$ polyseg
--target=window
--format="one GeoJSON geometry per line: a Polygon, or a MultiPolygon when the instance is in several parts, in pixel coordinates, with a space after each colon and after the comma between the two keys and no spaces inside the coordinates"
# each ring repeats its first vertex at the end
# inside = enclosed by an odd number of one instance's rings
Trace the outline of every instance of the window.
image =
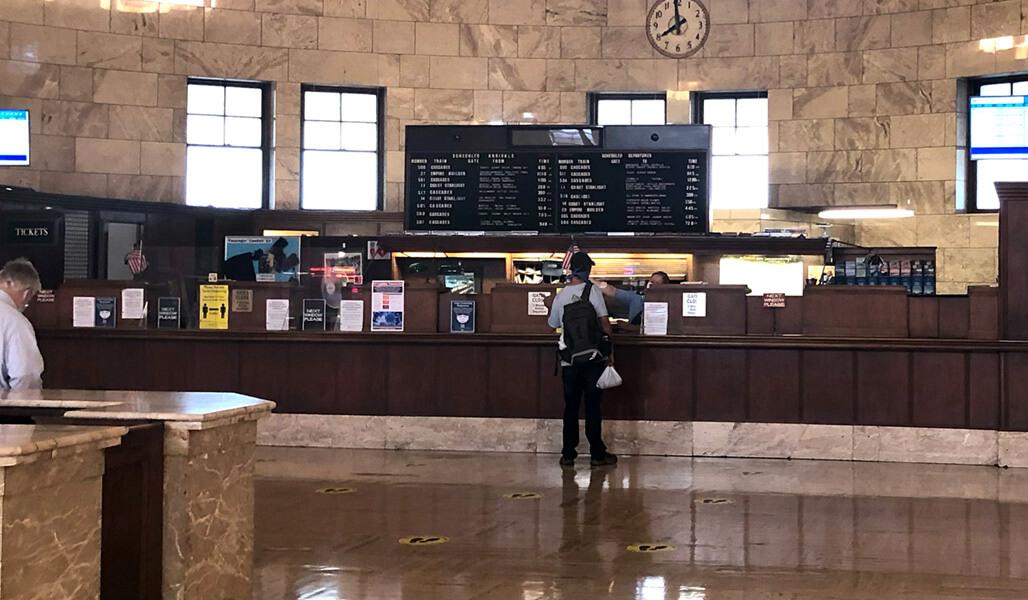
{"type": "Polygon", "coordinates": [[[982,211],[995,211],[999,209],[999,201],[995,188],[995,182],[1028,182],[1028,153],[1024,147],[1028,126],[1028,74],[1017,76],[971,80],[969,88],[968,146],[970,146],[967,176],[968,182],[966,209],[973,212],[982,211]],[[1009,100],[1010,106],[990,106],[992,98],[1009,100]],[[999,156],[989,157],[997,152],[999,156]]]}
{"type": "Polygon", "coordinates": [[[304,86],[302,105],[301,206],[305,209],[338,210],[375,210],[380,208],[382,192],[383,89],[371,89],[304,86]]]}
{"type": "Polygon", "coordinates": [[[737,93],[697,93],[695,107],[695,122],[713,126],[711,190],[710,195],[712,209],[764,208],[768,206],[769,165],[768,160],[768,123],[767,94],[763,92],[741,92],[737,93]]]}
{"type": "Polygon", "coordinates": [[[594,92],[589,94],[590,123],[596,125],[666,125],[666,95],[662,93],[610,93],[594,92]]]}
{"type": "Polygon", "coordinates": [[[262,83],[203,80],[190,80],[188,84],[186,137],[187,146],[186,200],[188,205],[227,208],[260,208],[268,206],[271,151],[271,137],[268,115],[270,111],[270,86],[262,83]]]}

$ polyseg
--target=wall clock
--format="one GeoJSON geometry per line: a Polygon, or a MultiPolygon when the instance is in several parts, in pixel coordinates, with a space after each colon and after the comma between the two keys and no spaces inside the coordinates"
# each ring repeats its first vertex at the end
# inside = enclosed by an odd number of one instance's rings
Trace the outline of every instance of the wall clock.
{"type": "Polygon", "coordinates": [[[660,53],[671,58],[685,58],[700,50],[708,37],[710,20],[707,8],[700,0],[657,0],[650,9],[647,16],[646,28],[647,36],[652,46],[660,53]]]}

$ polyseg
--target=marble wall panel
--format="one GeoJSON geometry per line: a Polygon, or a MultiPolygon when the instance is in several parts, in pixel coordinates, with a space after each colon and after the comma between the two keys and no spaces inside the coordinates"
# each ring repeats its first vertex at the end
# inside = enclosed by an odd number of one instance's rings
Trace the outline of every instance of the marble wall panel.
{"type": "Polygon", "coordinates": [[[524,58],[559,58],[561,54],[561,29],[542,26],[519,26],[517,30],[517,56],[524,58]]]}
{"type": "Polygon", "coordinates": [[[998,449],[997,432],[977,430],[906,428],[898,427],[870,427],[858,426],[853,428],[853,459],[859,461],[965,464],[989,465],[998,463],[998,449]]]}
{"type": "Polygon", "coordinates": [[[794,90],[793,105],[794,117],[808,119],[821,118],[844,117],[848,115],[848,87],[820,87],[794,90]]]}
{"type": "Polygon", "coordinates": [[[917,180],[951,180],[956,178],[957,159],[955,149],[951,147],[943,148],[917,148],[917,180]]]}
{"type": "MultiPolygon", "coordinates": [[[[752,56],[755,52],[755,37],[753,24],[736,24],[734,25],[721,25],[716,30],[716,35],[712,34],[704,46],[702,52],[704,57],[725,57],[752,56]]],[[[639,52],[646,49],[649,45],[644,42],[646,31],[642,28],[635,28],[637,32],[632,38],[622,40],[616,45],[623,48],[623,52],[639,52]]],[[[604,35],[604,56],[615,56],[608,53],[608,36],[604,35]]]]}
{"type": "Polygon", "coordinates": [[[712,24],[724,24],[745,23],[750,21],[750,13],[749,0],[714,0],[711,2],[707,3],[712,24]]]}
{"type": "Polygon", "coordinates": [[[487,22],[489,13],[489,0],[433,0],[430,4],[429,18],[433,21],[448,22],[481,23],[487,22]]]}
{"type": "Polygon", "coordinates": [[[768,55],[781,55],[792,54],[794,49],[794,22],[774,22],[772,23],[760,23],[755,25],[754,35],[755,39],[755,54],[763,56],[768,55]]]}
{"type": "Polygon", "coordinates": [[[193,42],[176,43],[176,73],[188,75],[225,77],[258,80],[285,80],[290,73],[290,56],[287,50],[274,48],[253,48],[231,44],[224,44],[193,42]]]}
{"type": "Polygon", "coordinates": [[[0,4],[0,20],[6,21],[26,23],[42,25],[44,21],[44,8],[43,3],[39,0],[9,0],[0,4]]]}
{"type": "Polygon", "coordinates": [[[877,115],[897,115],[918,114],[931,112],[932,94],[932,87],[930,82],[902,82],[898,83],[887,83],[876,86],[876,99],[875,110],[877,115]]]}
{"type": "Polygon", "coordinates": [[[261,14],[248,11],[226,10],[207,8],[205,12],[204,23],[204,41],[211,42],[234,44],[260,45],[261,41],[261,14]]]}
{"type": "Polygon", "coordinates": [[[312,49],[318,47],[319,37],[319,18],[312,16],[308,16],[281,14],[263,14],[261,24],[261,42],[263,46],[312,49]]]}
{"type": "Polygon", "coordinates": [[[143,38],[142,42],[141,57],[141,69],[147,72],[170,73],[175,73],[175,41],[169,39],[147,38],[143,38]]]}
{"type": "Polygon", "coordinates": [[[567,27],[561,29],[560,57],[565,58],[579,59],[584,58],[597,58],[601,56],[601,29],[597,27],[567,27]]]}
{"type": "Polygon", "coordinates": [[[450,90],[416,89],[415,94],[414,114],[416,119],[430,121],[467,121],[474,117],[475,98],[476,92],[469,90],[450,90]]]}
{"type": "Polygon", "coordinates": [[[600,25],[607,25],[607,0],[546,0],[546,24],[553,26],[600,25]]]}
{"type": "Polygon", "coordinates": [[[171,177],[144,175],[127,175],[109,174],[108,180],[107,194],[113,198],[136,200],[145,200],[161,202],[184,202],[184,180],[171,177]]]}
{"type": "Polygon", "coordinates": [[[806,85],[813,87],[836,86],[841,85],[853,85],[861,83],[864,67],[864,58],[860,52],[848,52],[844,53],[827,53],[810,56],[807,65],[807,80],[806,85]]]}
{"type": "Polygon", "coordinates": [[[9,96],[44,98],[57,98],[59,93],[59,83],[60,69],[57,65],[39,64],[10,61],[0,61],[0,95],[9,96]]]}
{"type": "MultiPolygon", "coordinates": [[[[488,88],[496,90],[516,90],[527,91],[548,89],[547,82],[547,75],[548,61],[541,59],[520,59],[494,58],[488,60],[488,88]]],[[[574,64],[570,61],[563,61],[569,64],[574,64]]],[[[554,88],[559,91],[560,85],[554,88]]],[[[573,70],[571,77],[573,81],[573,70]]]]}
{"type": "MultiPolygon", "coordinates": [[[[505,26],[481,24],[469,24],[461,26],[460,33],[460,55],[465,56],[506,57],[514,57],[519,55],[519,39],[522,34],[520,29],[513,26],[505,26]]],[[[541,40],[537,37],[534,42],[530,40],[526,45],[533,44],[537,46],[541,40]]],[[[538,28],[547,31],[551,30],[543,28],[538,28]]]]}
{"type": "Polygon", "coordinates": [[[186,145],[180,143],[142,142],[141,147],[141,173],[145,175],[168,176],[185,176],[186,145]]]}
{"type": "Polygon", "coordinates": [[[794,52],[798,54],[810,54],[830,52],[835,51],[835,21],[831,19],[822,19],[795,23],[794,52]]]}
{"type": "Polygon", "coordinates": [[[836,49],[842,51],[849,51],[886,48],[890,47],[892,30],[892,17],[885,15],[846,18],[838,19],[835,24],[836,49]]]}
{"type": "Polygon", "coordinates": [[[368,60],[364,54],[356,53],[304,50],[289,50],[289,78],[294,82],[333,84],[377,85],[379,81],[379,63],[368,60]]]}
{"type": "Polygon", "coordinates": [[[909,50],[901,49],[872,50],[863,52],[863,83],[881,83],[899,81],[912,81],[917,79],[918,63],[909,50]]]}
{"type": "Polygon", "coordinates": [[[30,157],[31,168],[46,171],[58,171],[69,172],[75,170],[75,139],[71,137],[51,136],[32,134],[31,139],[30,157]]]}
{"type": "Polygon", "coordinates": [[[109,3],[99,3],[95,0],[63,0],[59,2],[44,2],[44,22],[47,26],[74,29],[100,31],[109,31],[110,21],[109,3]]]}
{"type": "MultiPolygon", "coordinates": [[[[374,51],[378,53],[387,53],[415,54],[415,28],[414,23],[406,22],[396,22],[375,20],[373,24],[373,33],[374,51]]],[[[427,70],[424,76],[428,77],[427,70]]],[[[427,60],[427,57],[419,57],[427,60]]]]}
{"type": "Polygon", "coordinates": [[[890,147],[892,125],[889,117],[855,117],[834,120],[835,128],[835,140],[836,148],[848,150],[858,150],[882,148],[890,147]]]}
{"type": "Polygon", "coordinates": [[[11,59],[28,62],[72,65],[76,65],[76,32],[72,30],[15,23],[9,26],[9,54],[11,59]]]}
{"type": "Polygon", "coordinates": [[[1023,32],[1020,23],[1022,19],[1021,12],[1021,3],[1016,0],[1007,0],[986,4],[981,4],[971,7],[971,38],[976,39],[1018,35],[1023,32]]]}
{"type": "MultiPolygon", "coordinates": [[[[320,16],[323,12],[324,5],[322,0],[255,0],[255,10],[262,12],[279,13],[320,16]]],[[[398,0],[376,0],[375,4],[386,4],[392,1],[400,1],[398,0]]]]}
{"type": "Polygon", "coordinates": [[[117,105],[110,107],[108,138],[115,139],[155,141],[171,141],[172,137],[173,109],[167,108],[155,108],[117,105]]]}
{"type": "Polygon", "coordinates": [[[110,13],[110,33],[130,35],[159,36],[159,13],[150,13],[119,10],[117,3],[110,13]]]}
{"type": "Polygon", "coordinates": [[[42,132],[49,135],[82,136],[98,138],[102,138],[107,136],[109,124],[109,106],[91,103],[59,101],[44,101],[42,105],[42,132]]]}
{"type": "Polygon", "coordinates": [[[358,18],[367,16],[368,8],[368,0],[324,0],[323,5],[323,12],[324,16],[351,18],[358,18]]]}
{"type": "Polygon", "coordinates": [[[965,41],[970,39],[970,32],[971,14],[970,7],[964,6],[934,10],[931,15],[933,26],[933,43],[949,43],[965,41]]]}
{"type": "Polygon", "coordinates": [[[932,34],[932,24],[931,19],[920,13],[911,12],[891,15],[890,45],[895,48],[900,47],[927,46],[931,44],[932,34]]]}
{"type": "Polygon", "coordinates": [[[431,77],[430,82],[431,87],[436,88],[461,89],[487,89],[491,83],[489,59],[483,58],[461,57],[432,57],[430,64],[431,77]]]}
{"type": "Polygon", "coordinates": [[[495,24],[522,25],[543,25],[547,22],[546,0],[489,0],[489,22],[495,24]]]}
{"type": "Polygon", "coordinates": [[[755,22],[776,21],[799,21],[807,19],[807,3],[794,0],[763,0],[755,3],[751,2],[750,9],[750,19],[755,22]]]}
{"type": "Polygon", "coordinates": [[[203,40],[204,32],[204,13],[202,8],[186,6],[177,6],[172,8],[168,12],[160,13],[158,30],[160,37],[181,40],[203,40]]]}
{"type": "Polygon", "coordinates": [[[459,55],[460,39],[460,24],[417,22],[415,26],[415,45],[417,54],[440,55],[446,55],[455,56],[459,55]]]}
{"type": "Polygon", "coordinates": [[[504,91],[503,98],[504,121],[512,123],[520,122],[555,123],[560,122],[560,92],[538,92],[504,91]]]}
{"type": "Polygon", "coordinates": [[[778,139],[779,150],[783,152],[792,152],[814,150],[832,150],[834,146],[834,121],[830,119],[814,119],[812,120],[794,120],[782,122],[779,128],[778,139]]]}
{"type": "Polygon", "coordinates": [[[79,137],[76,140],[76,171],[80,173],[108,173],[134,175],[140,173],[140,142],[79,137]]]}
{"type": "Polygon", "coordinates": [[[153,74],[124,71],[102,70],[95,70],[93,86],[94,92],[93,100],[97,103],[143,106],[156,106],[157,100],[157,75],[153,74]]]}
{"type": "Polygon", "coordinates": [[[925,115],[899,115],[891,117],[890,121],[892,126],[890,143],[893,148],[913,148],[927,146],[941,146],[945,143],[948,120],[947,115],[937,114],[927,114],[925,115]]]}
{"type": "Polygon", "coordinates": [[[318,19],[317,36],[317,47],[323,50],[334,50],[358,52],[370,52],[373,47],[373,21],[361,19],[348,19],[323,17],[318,19]]]}
{"type": "Polygon", "coordinates": [[[405,87],[420,88],[428,88],[430,81],[430,57],[414,56],[409,56],[405,55],[401,57],[400,66],[400,85],[405,87]]]}

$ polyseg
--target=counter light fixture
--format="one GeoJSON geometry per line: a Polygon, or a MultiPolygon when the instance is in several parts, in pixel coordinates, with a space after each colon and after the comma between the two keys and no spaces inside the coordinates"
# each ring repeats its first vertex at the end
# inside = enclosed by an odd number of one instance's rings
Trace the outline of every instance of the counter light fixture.
{"type": "Polygon", "coordinates": [[[822,219],[885,219],[906,218],[914,216],[914,212],[912,210],[893,207],[848,207],[844,208],[835,208],[823,210],[818,213],[818,217],[822,219]]]}

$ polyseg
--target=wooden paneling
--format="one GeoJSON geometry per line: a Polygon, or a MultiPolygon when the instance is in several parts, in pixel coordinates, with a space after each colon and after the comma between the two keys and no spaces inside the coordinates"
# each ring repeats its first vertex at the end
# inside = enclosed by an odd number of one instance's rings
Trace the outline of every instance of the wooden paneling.
{"type": "Polygon", "coordinates": [[[968,379],[966,359],[965,355],[958,353],[925,353],[912,353],[912,422],[913,426],[934,427],[963,427],[967,420],[967,383],[968,379]]]}
{"type": "Polygon", "coordinates": [[[100,584],[102,600],[159,600],[161,596],[162,570],[163,470],[163,423],[132,426],[129,433],[121,438],[121,444],[105,450],[105,467],[102,483],[102,535],[100,584]]]}
{"type": "Polygon", "coordinates": [[[937,296],[939,307],[939,337],[950,339],[967,339],[969,331],[969,302],[967,296],[937,296]]]}
{"type": "Polygon", "coordinates": [[[999,314],[999,305],[1000,301],[999,288],[986,286],[970,286],[968,290],[969,312],[969,326],[968,337],[972,339],[998,339],[1000,327],[999,314]]]}
{"type": "Polygon", "coordinates": [[[747,333],[754,335],[767,335],[798,334],[802,333],[803,322],[803,296],[786,297],[786,308],[771,309],[763,308],[763,296],[747,296],[747,333]]]}
{"type": "Polygon", "coordinates": [[[744,335],[747,330],[747,286],[731,285],[718,285],[690,284],[688,285],[654,285],[647,290],[647,301],[656,302],[667,302],[669,314],[668,334],[703,335],[744,335]],[[706,317],[683,317],[683,297],[684,293],[702,293],[706,295],[706,317]]]}
{"type": "Polygon", "coordinates": [[[735,349],[706,349],[697,353],[694,370],[696,390],[696,419],[706,421],[746,421],[747,394],[748,388],[745,375],[747,371],[747,350],[735,349]]]}
{"type": "Polygon", "coordinates": [[[859,423],[871,425],[910,425],[910,355],[906,352],[868,352],[858,354],[856,377],[857,399],[857,411],[856,418],[859,423]]]}
{"type": "Polygon", "coordinates": [[[913,338],[940,338],[939,323],[939,297],[908,297],[909,336],[913,338]]]}
{"type": "Polygon", "coordinates": [[[803,331],[804,335],[874,338],[898,338],[907,337],[909,333],[908,316],[908,297],[905,288],[893,286],[816,286],[805,289],[803,317],[804,321],[803,331]]]}
{"type": "Polygon", "coordinates": [[[1025,234],[1028,230],[1028,183],[996,183],[997,192],[1000,200],[999,227],[999,256],[1000,318],[1003,339],[1028,340],[1028,304],[1025,300],[1028,296],[1028,277],[1024,277],[1028,270],[1028,238],[1025,234]]]}
{"type": "Polygon", "coordinates": [[[799,422],[801,417],[801,396],[800,392],[801,374],[801,365],[800,352],[796,350],[777,350],[756,349],[748,351],[748,395],[749,403],[745,420],[759,422],[799,422]]]}
{"type": "MultiPolygon", "coordinates": [[[[400,334],[266,334],[193,332],[39,331],[40,345],[47,363],[46,386],[66,388],[237,391],[275,400],[280,412],[326,414],[559,418],[563,408],[561,379],[554,375],[556,336],[400,334]]],[[[781,337],[649,337],[619,336],[614,357],[626,384],[605,394],[604,409],[609,418],[655,420],[707,420],[1028,429],[1028,343],[938,340],[883,340],[781,337]]]]}
{"type": "Polygon", "coordinates": [[[968,365],[967,370],[969,379],[968,392],[968,419],[967,426],[973,428],[997,429],[1001,427],[1000,395],[1001,391],[1001,355],[997,353],[972,353],[967,356],[968,365]]]}
{"type": "Polygon", "coordinates": [[[499,284],[494,287],[492,292],[491,321],[491,331],[497,333],[535,333],[542,334],[553,333],[547,322],[547,316],[529,316],[528,311],[528,292],[545,292],[550,294],[550,301],[556,295],[557,286],[550,285],[533,285],[499,284]]]}
{"type": "Polygon", "coordinates": [[[848,424],[856,422],[855,414],[856,406],[856,360],[855,353],[850,351],[831,351],[807,350],[802,353],[802,422],[832,424],[848,424]]]}

